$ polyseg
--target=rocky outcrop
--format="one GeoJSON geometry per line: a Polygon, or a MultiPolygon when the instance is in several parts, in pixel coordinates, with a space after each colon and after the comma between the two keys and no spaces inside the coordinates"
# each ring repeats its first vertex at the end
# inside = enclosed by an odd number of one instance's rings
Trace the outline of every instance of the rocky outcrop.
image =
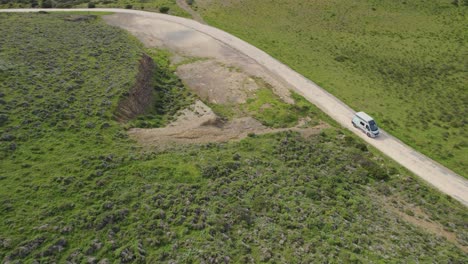
{"type": "Polygon", "coordinates": [[[139,70],[137,75],[136,82],[132,89],[121,99],[119,103],[115,114],[115,118],[120,122],[125,122],[130,120],[134,118],[139,115],[143,114],[154,106],[153,83],[152,81],[153,79],[155,69],[155,65],[152,59],[148,55],[144,54],[141,59],[139,65],[139,70]]]}

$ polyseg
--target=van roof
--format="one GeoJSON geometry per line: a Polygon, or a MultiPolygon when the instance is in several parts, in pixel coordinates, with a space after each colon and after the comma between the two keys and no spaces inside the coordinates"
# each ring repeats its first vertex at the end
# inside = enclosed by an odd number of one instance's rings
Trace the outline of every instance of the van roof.
{"type": "Polygon", "coordinates": [[[369,116],[369,115],[364,112],[358,112],[357,111],[356,116],[362,119],[367,122],[371,121],[372,119],[373,121],[373,118],[369,116]]]}

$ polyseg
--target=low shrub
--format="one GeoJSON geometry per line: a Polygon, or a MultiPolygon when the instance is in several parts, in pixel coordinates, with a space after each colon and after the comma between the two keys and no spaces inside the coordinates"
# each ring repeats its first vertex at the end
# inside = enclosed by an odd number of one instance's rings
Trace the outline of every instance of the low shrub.
{"type": "Polygon", "coordinates": [[[166,6],[163,6],[159,8],[159,11],[162,13],[167,14],[169,12],[170,8],[166,6]]]}

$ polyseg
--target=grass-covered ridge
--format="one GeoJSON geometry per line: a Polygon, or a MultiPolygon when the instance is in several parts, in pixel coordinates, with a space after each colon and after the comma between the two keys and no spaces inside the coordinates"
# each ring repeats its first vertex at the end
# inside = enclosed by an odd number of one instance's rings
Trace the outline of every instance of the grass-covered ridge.
{"type": "Polygon", "coordinates": [[[160,152],[144,152],[135,143],[128,140],[123,126],[112,119],[118,101],[133,85],[143,49],[136,40],[120,30],[105,25],[100,20],[66,21],[70,14],[0,14],[0,114],[2,118],[0,125],[0,262],[92,262],[148,263],[249,262],[323,262],[330,259],[346,262],[429,262],[435,259],[440,262],[467,263],[465,248],[468,244],[466,208],[446,196],[432,190],[402,169],[368,150],[366,146],[347,132],[334,127],[324,131],[320,135],[306,139],[293,132],[249,137],[239,142],[184,147],[160,152]],[[450,241],[423,228],[405,221],[393,209],[421,223],[429,222],[438,225],[451,235],[450,241]]]}
{"type": "Polygon", "coordinates": [[[468,169],[467,118],[468,114],[467,67],[467,5],[454,5],[451,0],[374,1],[362,0],[305,1],[301,0],[283,1],[257,1],[253,0],[239,1],[209,1],[197,0],[198,10],[209,23],[234,34],[260,48],[320,85],[356,110],[363,110],[374,116],[381,126],[411,146],[467,178],[468,169]]]}

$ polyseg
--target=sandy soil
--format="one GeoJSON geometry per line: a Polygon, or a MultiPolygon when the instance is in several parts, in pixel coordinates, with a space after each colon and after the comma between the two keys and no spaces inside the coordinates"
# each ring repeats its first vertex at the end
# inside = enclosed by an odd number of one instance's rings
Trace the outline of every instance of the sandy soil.
{"type": "Polygon", "coordinates": [[[178,66],[176,73],[182,79],[185,84],[197,93],[199,97],[208,102],[218,104],[226,104],[233,103],[238,104],[245,103],[248,98],[259,88],[257,84],[253,78],[241,70],[234,68],[229,68],[213,60],[207,60],[178,66]]]}
{"type": "MultiPolygon", "coordinates": [[[[291,88],[303,96],[344,127],[353,132],[364,140],[414,173],[441,191],[451,196],[468,207],[468,181],[440,164],[419,153],[384,131],[375,139],[369,138],[353,127],[350,121],[355,111],[314,83],[257,48],[234,36],[223,31],[189,19],[134,10],[97,8],[92,10],[117,13],[106,18],[107,22],[128,30],[143,41],[159,47],[165,47],[174,52],[190,57],[197,57],[212,58],[221,63],[239,68],[251,75],[261,77],[275,87],[291,88]]],[[[36,12],[42,9],[5,9],[0,12],[36,12]]],[[[89,9],[47,9],[48,12],[57,11],[89,11],[89,9]]]]}
{"type": "Polygon", "coordinates": [[[253,134],[261,135],[259,134],[273,133],[290,130],[298,132],[307,137],[318,134],[324,128],[329,126],[323,123],[313,127],[307,125],[308,120],[301,120],[298,125],[292,128],[284,128],[274,129],[266,127],[252,117],[244,117],[235,119],[231,121],[223,121],[207,106],[202,101],[197,101],[194,105],[182,111],[176,120],[166,127],[149,129],[134,128],[129,130],[129,135],[136,140],[143,146],[150,148],[164,149],[173,145],[190,144],[197,144],[213,142],[224,142],[234,140],[239,140],[253,134]]]}

